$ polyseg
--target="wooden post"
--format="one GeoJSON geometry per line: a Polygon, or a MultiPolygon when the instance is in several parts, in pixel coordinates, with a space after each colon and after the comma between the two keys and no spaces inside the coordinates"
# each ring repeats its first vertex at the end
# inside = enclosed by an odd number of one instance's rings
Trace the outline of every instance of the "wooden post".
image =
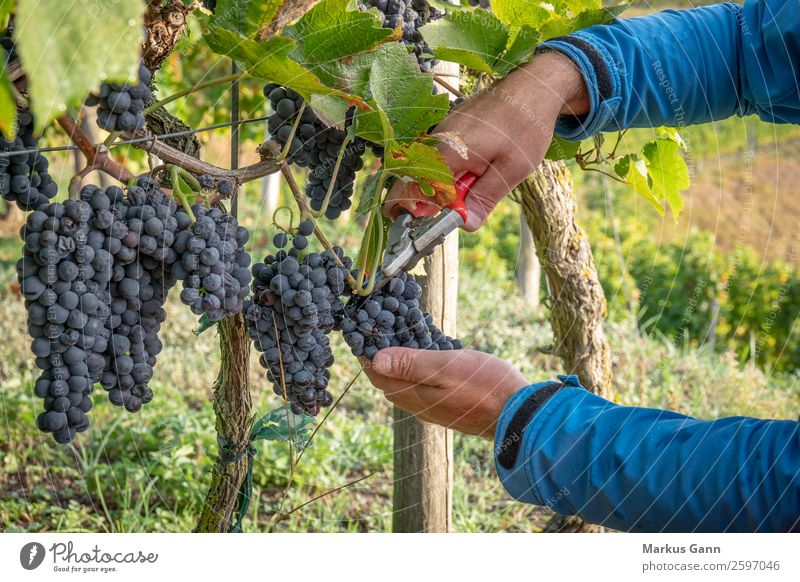
{"type": "Polygon", "coordinates": [[[540,301],[541,265],[537,255],[532,233],[525,219],[524,211],[520,211],[520,231],[519,254],[517,266],[517,281],[520,294],[528,305],[533,308],[539,307],[540,301]]]}
{"type": "MultiPolygon", "coordinates": [[[[423,422],[401,410],[394,408],[394,471],[392,531],[402,533],[449,532],[452,524],[453,447],[452,430],[423,422]]],[[[416,276],[423,290],[422,308],[432,314],[434,323],[448,335],[456,336],[456,312],[458,281],[458,232],[453,232],[424,262],[424,275],[416,276]]],[[[457,64],[441,62],[435,68],[437,74],[444,76],[453,87],[458,87],[459,69],[457,64]]]]}
{"type": "MultiPolygon", "coordinates": [[[[402,410],[394,408],[394,453],[393,532],[450,532],[452,521],[453,449],[453,438],[452,431],[439,426],[423,422],[402,410]]],[[[435,324],[449,335],[456,335],[456,298],[458,286],[458,233],[453,233],[445,241],[424,263],[425,274],[416,277],[423,289],[423,309],[431,313],[435,324]]]]}

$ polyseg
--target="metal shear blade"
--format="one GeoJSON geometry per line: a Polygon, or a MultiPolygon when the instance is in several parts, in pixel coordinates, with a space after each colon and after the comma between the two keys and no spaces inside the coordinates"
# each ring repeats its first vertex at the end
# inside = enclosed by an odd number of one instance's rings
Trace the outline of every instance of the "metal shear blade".
{"type": "Polygon", "coordinates": [[[435,218],[424,218],[414,219],[410,213],[404,213],[399,216],[390,229],[382,267],[382,272],[385,282],[402,271],[407,271],[414,267],[421,258],[430,254],[444,239],[447,235],[461,226],[465,223],[459,213],[449,209],[444,209],[435,218]]]}

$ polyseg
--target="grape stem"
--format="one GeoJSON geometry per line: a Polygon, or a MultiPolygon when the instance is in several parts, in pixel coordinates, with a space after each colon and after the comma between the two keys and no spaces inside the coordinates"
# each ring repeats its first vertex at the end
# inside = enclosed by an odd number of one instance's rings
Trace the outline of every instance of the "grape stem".
{"type": "Polygon", "coordinates": [[[275,161],[282,164],[289,154],[291,146],[301,121],[301,119],[306,107],[306,101],[304,101],[296,115],[296,118],[292,126],[290,133],[282,151],[275,161]]]}
{"type": "Polygon", "coordinates": [[[83,178],[92,171],[91,165],[87,165],[74,176],[70,180],[68,188],[68,196],[70,200],[78,200],[81,187],[82,187],[83,178]]]}
{"type": "Polygon", "coordinates": [[[289,232],[293,231],[294,215],[291,209],[287,206],[279,206],[274,212],[272,217],[272,221],[273,225],[276,229],[281,230],[285,232],[289,232]],[[288,227],[281,226],[277,219],[278,213],[283,210],[287,211],[289,214],[289,223],[288,227]]]}
{"type": "MultiPolygon", "coordinates": [[[[301,212],[301,216],[309,216],[314,226],[314,233],[317,239],[324,248],[329,251],[336,261],[337,265],[345,269],[348,273],[346,279],[351,288],[355,288],[355,280],[349,272],[338,256],[334,251],[332,246],[320,229],[309,208],[305,201],[303,194],[301,193],[288,164],[284,163],[280,165],[280,170],[289,187],[293,197],[301,212]]],[[[264,145],[265,149],[275,155],[278,153],[278,145],[274,142],[269,142],[264,145]]]]}
{"type": "Polygon", "coordinates": [[[195,223],[196,218],[191,208],[191,205],[188,200],[184,191],[178,181],[183,178],[179,174],[179,170],[178,166],[172,166],[170,173],[172,179],[173,191],[174,196],[178,198],[190,218],[192,223],[195,223]]]}
{"type": "Polygon", "coordinates": [[[186,88],[175,93],[146,107],[143,111],[145,115],[150,113],[155,110],[194,92],[217,85],[236,81],[248,75],[245,71],[232,74],[201,82],[186,88]]]}
{"type": "Polygon", "coordinates": [[[346,135],[338,154],[328,188],[326,194],[319,211],[313,214],[316,219],[324,215],[328,207],[330,199],[332,195],[340,169],[343,157],[350,142],[349,135],[346,135]]]}
{"type": "Polygon", "coordinates": [[[115,142],[117,138],[120,134],[120,132],[116,131],[112,132],[111,132],[103,142],[103,145],[108,148],[109,147],[115,142]]]}
{"type": "Polygon", "coordinates": [[[199,182],[195,176],[184,169],[177,166],[172,166],[177,168],[177,172],[178,176],[182,178],[190,187],[194,192],[198,192],[202,190],[201,186],[199,182]]]}
{"type": "Polygon", "coordinates": [[[362,243],[358,258],[358,264],[359,270],[358,277],[354,291],[361,296],[368,296],[373,292],[376,282],[376,274],[380,257],[380,250],[383,244],[383,226],[378,215],[379,203],[375,203],[371,210],[366,235],[362,243]],[[370,274],[369,282],[366,287],[363,286],[365,275],[370,274]],[[372,257],[371,265],[367,264],[372,257]],[[374,252],[370,258],[370,250],[374,252]]]}
{"type": "Polygon", "coordinates": [[[465,94],[456,88],[446,81],[439,75],[434,75],[434,79],[438,84],[458,98],[466,98],[465,94]]]}

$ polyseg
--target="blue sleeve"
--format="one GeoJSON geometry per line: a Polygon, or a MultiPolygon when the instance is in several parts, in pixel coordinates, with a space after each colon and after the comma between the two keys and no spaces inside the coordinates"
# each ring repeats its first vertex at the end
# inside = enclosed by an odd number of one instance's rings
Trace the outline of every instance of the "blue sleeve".
{"type": "Polygon", "coordinates": [[[558,134],[568,139],[577,140],[602,132],[634,127],[681,126],[755,113],[765,120],[780,123],[800,123],[800,7],[797,0],[747,0],[743,6],[728,3],[688,10],[670,10],[647,16],[618,20],[611,24],[594,26],[564,37],[551,39],[542,44],[540,50],[557,50],[571,57],[586,78],[590,101],[590,113],[582,118],[563,117],[555,128],[558,134]]]}
{"type": "Polygon", "coordinates": [[[546,400],[526,423],[517,443],[511,426],[546,384],[533,385],[520,391],[509,400],[499,420],[495,440],[496,463],[500,479],[510,494],[520,501],[547,506],[560,514],[581,516],[586,521],[625,531],[644,532],[775,532],[800,531],[800,423],[793,421],[763,420],[740,417],[706,421],[663,410],[619,406],[582,389],[574,376],[560,377],[568,384],[546,400]],[[514,446],[513,456],[503,453],[514,446]]]}

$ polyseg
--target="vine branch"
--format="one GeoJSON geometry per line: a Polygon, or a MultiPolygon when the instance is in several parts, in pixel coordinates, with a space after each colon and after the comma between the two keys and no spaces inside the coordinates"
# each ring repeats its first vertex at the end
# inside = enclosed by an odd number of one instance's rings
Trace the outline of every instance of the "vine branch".
{"type": "Polygon", "coordinates": [[[123,166],[112,159],[105,148],[101,148],[92,143],[70,114],[65,114],[58,118],[57,122],[67,134],[71,141],[77,146],[87,159],[87,168],[86,173],[93,170],[100,170],[122,182],[128,182],[136,177],[123,166]]]}

